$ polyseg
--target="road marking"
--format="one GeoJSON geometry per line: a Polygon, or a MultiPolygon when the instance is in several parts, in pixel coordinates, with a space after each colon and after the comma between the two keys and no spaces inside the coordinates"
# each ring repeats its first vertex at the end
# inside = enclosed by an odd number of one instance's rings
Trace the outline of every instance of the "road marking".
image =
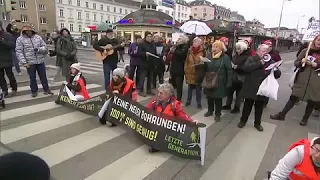
{"type": "MultiPolygon", "coordinates": [[[[43,111],[53,109],[61,106],[59,105],[58,105],[54,102],[46,102],[48,103],[44,103],[33,105],[34,106],[23,107],[15,109],[4,111],[2,111],[0,115],[1,117],[1,121],[3,121],[9,119],[27,115],[43,111]]],[[[97,96],[102,94],[106,92],[104,91],[101,91],[97,92],[90,94],[92,96],[97,96]]]]}
{"type": "MultiPolygon", "coordinates": [[[[113,163],[107,166],[88,177],[84,180],[105,180],[106,176],[110,179],[125,180],[129,179],[132,180],[139,180],[143,179],[156,169],[162,164],[169,159],[172,155],[168,153],[164,153],[162,152],[153,154],[148,152],[148,148],[145,144],[132,152],[124,156],[113,163]],[[123,173],[123,169],[127,170],[123,173]]],[[[198,120],[200,122],[206,123],[208,128],[210,126],[215,122],[211,116],[207,118],[203,117],[204,113],[208,110],[205,109],[192,116],[192,119],[198,120]]]]}
{"type": "Polygon", "coordinates": [[[251,127],[247,127],[241,130],[236,136],[228,145],[209,168],[207,170],[199,180],[210,180],[214,179],[225,180],[253,180],[265,153],[276,127],[276,125],[268,123],[261,123],[264,128],[264,132],[258,132],[255,128],[251,127]]]}
{"type": "MultiPolygon", "coordinates": [[[[35,99],[39,99],[49,97],[51,96],[45,95],[42,93],[41,93],[36,97],[31,97],[31,95],[30,94],[26,95],[16,96],[9,98],[8,97],[5,101],[7,105],[8,104],[19,102],[31,100],[35,99]]],[[[101,85],[95,84],[89,84],[86,86],[88,91],[89,89],[90,91],[90,89],[102,87],[101,85]]],[[[60,92],[60,88],[59,90],[54,90],[52,91],[55,95],[59,93],[60,92]]],[[[58,85],[58,86],[62,86],[60,85],[62,84],[58,85]]]]}
{"type": "MultiPolygon", "coordinates": [[[[80,70],[85,74],[91,74],[92,75],[97,73],[98,72],[94,72],[85,70],[80,70]]],[[[53,69],[57,69],[57,67],[53,65],[46,65],[47,68],[53,69]]]]}
{"type": "Polygon", "coordinates": [[[92,116],[76,111],[78,112],[73,112],[58,116],[40,121],[33,123],[2,131],[1,134],[1,142],[5,144],[7,144],[39,134],[45,132],[65,126],[74,123],[90,118],[92,116]]]}

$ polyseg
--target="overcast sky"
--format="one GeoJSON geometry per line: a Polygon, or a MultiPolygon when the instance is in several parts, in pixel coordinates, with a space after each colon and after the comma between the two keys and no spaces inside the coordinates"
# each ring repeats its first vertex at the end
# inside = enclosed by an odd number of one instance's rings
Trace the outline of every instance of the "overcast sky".
{"type": "MultiPolygon", "coordinates": [[[[254,18],[258,19],[261,22],[265,24],[265,27],[277,27],[279,22],[282,0],[209,0],[209,1],[218,5],[224,6],[229,8],[232,10],[237,11],[241,14],[245,16],[246,20],[251,20],[254,18]]],[[[316,19],[319,19],[319,11],[320,7],[319,2],[320,0],[292,0],[290,1],[286,0],[284,7],[282,21],[281,26],[292,28],[296,28],[300,18],[299,29],[307,27],[308,19],[312,16],[316,17],[316,19]],[[300,17],[304,15],[306,17],[300,17]]],[[[188,0],[189,2],[193,0],[188,0]]]]}

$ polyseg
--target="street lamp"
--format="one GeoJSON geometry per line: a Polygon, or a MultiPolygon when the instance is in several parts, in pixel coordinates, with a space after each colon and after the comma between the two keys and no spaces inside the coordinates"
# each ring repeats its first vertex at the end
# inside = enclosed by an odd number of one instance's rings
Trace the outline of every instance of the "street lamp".
{"type": "Polygon", "coordinates": [[[305,17],[305,15],[303,15],[299,17],[297,25],[297,29],[300,34],[299,30],[299,26],[301,18],[305,17]]]}
{"type": "Polygon", "coordinates": [[[285,1],[292,1],[290,0],[283,0],[282,3],[282,5],[280,15],[279,23],[276,35],[277,36],[276,41],[275,49],[277,49],[278,45],[279,36],[278,38],[279,34],[281,25],[283,12],[285,1]]]}
{"type": "Polygon", "coordinates": [[[237,34],[237,30],[238,32],[240,22],[236,17],[232,17],[231,19],[230,17],[229,23],[230,23],[232,24],[233,34],[234,32],[233,37],[234,35],[233,42],[233,55],[235,55],[236,51],[235,53],[236,48],[235,48],[237,40],[236,36],[237,34]]]}

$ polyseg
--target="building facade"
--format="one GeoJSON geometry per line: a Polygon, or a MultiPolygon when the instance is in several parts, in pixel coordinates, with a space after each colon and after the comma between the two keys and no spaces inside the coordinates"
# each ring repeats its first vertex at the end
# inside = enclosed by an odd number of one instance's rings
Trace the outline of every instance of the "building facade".
{"type": "Polygon", "coordinates": [[[216,19],[220,19],[228,21],[232,16],[231,11],[229,8],[226,8],[222,6],[219,6],[215,4],[213,5],[214,7],[215,12],[214,14],[214,18],[216,19]]]}
{"type": "Polygon", "coordinates": [[[176,21],[181,22],[189,20],[191,15],[191,8],[188,3],[184,0],[157,0],[154,2],[158,5],[157,8],[158,11],[163,12],[175,18],[176,21]],[[174,8],[169,4],[165,3],[168,1],[170,1],[174,4],[174,8]]]}
{"type": "Polygon", "coordinates": [[[191,7],[191,17],[192,15],[193,19],[204,20],[204,21],[214,19],[215,15],[215,9],[214,5],[210,2],[205,0],[197,0],[189,3],[189,4],[191,7]]]}
{"type": "Polygon", "coordinates": [[[35,30],[43,34],[49,33],[53,31],[56,27],[55,7],[55,3],[53,0],[49,1],[47,0],[20,0],[14,1],[17,3],[12,6],[16,9],[14,10],[5,8],[5,5],[12,2],[9,0],[0,0],[1,9],[1,19],[4,23],[4,27],[12,20],[22,21],[17,23],[19,29],[26,24],[30,24],[34,26],[35,30]]]}
{"type": "Polygon", "coordinates": [[[99,0],[56,0],[56,23],[58,29],[63,28],[68,28],[73,36],[77,37],[81,36],[81,31],[91,25],[97,25],[101,23],[107,21],[111,23],[116,23],[121,19],[128,14],[138,10],[140,5],[139,2],[134,1],[130,0],[115,0],[111,1],[99,0]]]}
{"type": "Polygon", "coordinates": [[[266,35],[266,32],[264,28],[264,24],[259,21],[260,20],[255,19],[251,21],[246,21],[246,28],[247,32],[261,35],[266,35]]]}
{"type": "MultiPolygon", "coordinates": [[[[291,29],[284,27],[280,27],[279,33],[278,37],[286,39],[290,37],[291,38],[295,38],[299,36],[299,33],[297,29],[291,29]]],[[[267,28],[266,31],[266,35],[272,37],[278,36],[277,35],[277,29],[279,28],[275,27],[273,28],[267,28]]]]}
{"type": "Polygon", "coordinates": [[[231,17],[232,17],[236,18],[239,22],[239,26],[241,27],[245,27],[246,23],[245,17],[237,12],[238,11],[231,11],[231,17]]]}

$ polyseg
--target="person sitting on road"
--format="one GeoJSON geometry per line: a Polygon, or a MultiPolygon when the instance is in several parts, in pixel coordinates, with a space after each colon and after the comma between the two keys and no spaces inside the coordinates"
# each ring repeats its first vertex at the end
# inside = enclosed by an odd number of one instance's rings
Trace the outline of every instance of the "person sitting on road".
{"type": "MultiPolygon", "coordinates": [[[[155,112],[158,113],[171,117],[175,117],[183,120],[190,121],[197,123],[197,121],[192,120],[184,111],[181,105],[181,102],[177,100],[174,96],[174,90],[173,86],[169,83],[164,83],[159,85],[157,97],[153,99],[147,104],[146,108],[155,112]]],[[[158,152],[159,150],[150,147],[149,150],[150,153],[154,152],[158,152]]]]}
{"type": "MultiPolygon", "coordinates": [[[[110,88],[109,86],[110,93],[115,94],[120,94],[128,98],[128,99],[132,99],[132,95],[135,90],[134,86],[135,86],[133,81],[127,77],[125,75],[125,69],[121,68],[116,68],[112,73],[112,78],[110,82],[110,88]]],[[[107,120],[106,124],[111,127],[112,126],[116,126],[115,124],[108,121],[107,120]]],[[[103,118],[105,118],[104,116],[103,118]]]]}
{"type": "Polygon", "coordinates": [[[78,101],[82,101],[90,99],[90,97],[86,87],[86,80],[82,74],[81,71],[81,67],[80,63],[75,63],[70,66],[71,74],[70,78],[69,78],[68,82],[65,83],[66,85],[71,91],[75,96],[75,97],[78,101]]]}
{"type": "Polygon", "coordinates": [[[320,138],[316,136],[311,142],[307,139],[303,139],[295,143],[289,148],[289,152],[281,159],[275,169],[271,172],[269,180],[316,180],[320,179],[320,138]]]}

